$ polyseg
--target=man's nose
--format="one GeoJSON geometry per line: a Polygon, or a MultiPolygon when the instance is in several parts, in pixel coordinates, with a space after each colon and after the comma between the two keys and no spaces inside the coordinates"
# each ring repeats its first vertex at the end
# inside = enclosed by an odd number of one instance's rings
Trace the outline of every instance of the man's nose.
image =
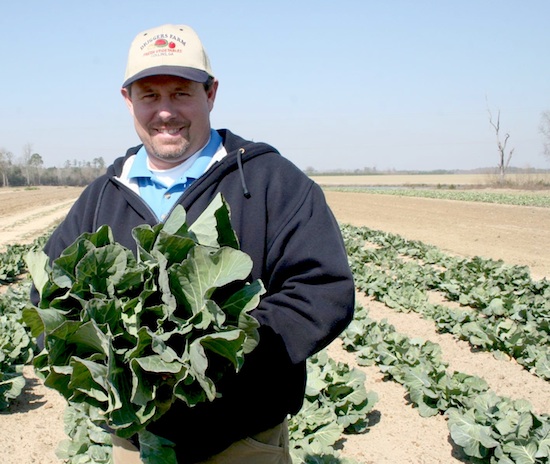
{"type": "Polygon", "coordinates": [[[176,113],[176,106],[174,101],[168,96],[164,97],[161,97],[159,101],[157,110],[159,117],[165,119],[169,119],[174,117],[176,113]]]}

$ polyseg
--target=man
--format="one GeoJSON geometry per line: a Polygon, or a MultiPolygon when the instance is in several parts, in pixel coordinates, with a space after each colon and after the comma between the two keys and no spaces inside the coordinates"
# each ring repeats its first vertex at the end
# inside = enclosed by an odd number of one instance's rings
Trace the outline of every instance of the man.
{"type": "MultiPolygon", "coordinates": [[[[143,223],[153,225],[164,220],[177,203],[186,209],[188,223],[192,223],[220,191],[230,205],[232,225],[239,238],[241,249],[251,257],[254,264],[250,279],[262,279],[267,292],[252,314],[260,323],[260,344],[246,359],[242,370],[234,377],[221,398],[189,408],[178,402],[160,419],[149,427],[150,431],[174,442],[179,463],[290,463],[286,417],[299,411],[302,404],[306,380],[305,365],[307,358],[326,346],[342,332],[352,319],[354,304],[354,286],[339,228],[319,187],[269,145],[245,140],[227,130],[211,130],[209,116],[214,105],[218,84],[200,40],[193,30],[186,26],[166,25],[140,33],[131,44],[122,95],[133,117],[136,131],[142,143],[114,162],[103,175],[88,186],[44,248],[53,260],[83,232],[92,232],[105,223],[111,227],[116,241],[136,251],[131,229],[143,223]]],[[[138,454],[130,443],[114,437],[114,463],[140,462],[138,454]]]]}

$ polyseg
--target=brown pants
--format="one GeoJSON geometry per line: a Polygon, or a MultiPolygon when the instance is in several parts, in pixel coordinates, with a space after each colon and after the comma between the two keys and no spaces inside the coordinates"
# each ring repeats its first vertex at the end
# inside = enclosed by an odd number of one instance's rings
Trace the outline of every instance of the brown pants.
{"type": "MultiPolygon", "coordinates": [[[[288,427],[286,419],[282,424],[234,443],[228,448],[220,453],[200,463],[201,464],[292,464],[289,450],[288,427]]],[[[142,464],[138,451],[131,443],[124,439],[112,435],[113,449],[113,464],[142,464]]]]}

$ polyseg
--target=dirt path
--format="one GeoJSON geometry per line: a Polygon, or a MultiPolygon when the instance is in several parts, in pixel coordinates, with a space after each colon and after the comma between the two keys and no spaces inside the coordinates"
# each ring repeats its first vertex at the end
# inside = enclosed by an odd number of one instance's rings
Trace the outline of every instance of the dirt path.
{"type": "Polygon", "coordinates": [[[339,221],[357,226],[366,226],[372,229],[385,231],[400,235],[408,239],[417,240],[434,245],[447,252],[469,257],[476,255],[494,259],[501,259],[510,264],[527,265],[535,277],[550,276],[550,208],[515,206],[409,197],[395,197],[391,195],[351,193],[327,191],[326,197],[339,221]]]}
{"type": "MultiPolygon", "coordinates": [[[[534,277],[550,276],[550,209],[517,207],[353,193],[327,192],[328,201],[339,221],[386,231],[434,245],[448,252],[465,256],[477,255],[495,259],[502,259],[508,264],[529,265],[534,277]]],[[[445,419],[441,417],[423,418],[407,403],[403,387],[391,381],[385,381],[376,367],[365,369],[367,377],[366,389],[377,392],[379,400],[372,415],[372,426],[366,434],[349,437],[344,444],[343,454],[366,464],[434,464],[462,462],[458,451],[452,448],[445,419]]],[[[465,343],[456,341],[452,336],[437,333],[433,324],[414,314],[397,313],[378,303],[358,295],[358,301],[368,308],[371,318],[388,320],[397,330],[410,336],[431,340],[439,344],[451,369],[483,377],[495,392],[504,396],[529,399],[538,411],[550,412],[550,384],[531,375],[514,362],[497,360],[487,353],[473,353],[465,343]]],[[[61,464],[54,454],[57,444],[65,438],[62,419],[64,403],[56,392],[45,388],[28,367],[24,374],[29,379],[27,389],[7,414],[0,414],[0,464],[61,464]]],[[[61,189],[7,192],[0,189],[0,245],[14,243],[13,237],[25,235],[30,239],[48,229],[62,216],[79,191],[61,189]],[[17,206],[7,207],[12,200],[17,206]]],[[[355,356],[342,350],[338,341],[329,346],[333,358],[355,365],[355,356]]]]}
{"type": "Polygon", "coordinates": [[[45,233],[64,217],[82,190],[78,187],[41,187],[32,189],[15,188],[11,189],[0,189],[0,252],[7,245],[15,243],[23,244],[31,242],[35,238],[45,233]]]}

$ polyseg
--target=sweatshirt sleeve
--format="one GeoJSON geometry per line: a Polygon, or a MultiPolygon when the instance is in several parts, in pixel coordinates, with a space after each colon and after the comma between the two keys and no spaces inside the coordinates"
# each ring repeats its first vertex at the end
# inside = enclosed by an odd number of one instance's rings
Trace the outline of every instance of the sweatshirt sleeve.
{"type": "Polygon", "coordinates": [[[267,258],[267,294],[254,314],[261,324],[267,327],[282,340],[292,363],[298,364],[325,347],[343,331],[353,318],[355,299],[354,283],[339,225],[326,202],[323,192],[317,184],[311,182],[296,202],[294,208],[283,222],[269,247],[267,258]]]}

